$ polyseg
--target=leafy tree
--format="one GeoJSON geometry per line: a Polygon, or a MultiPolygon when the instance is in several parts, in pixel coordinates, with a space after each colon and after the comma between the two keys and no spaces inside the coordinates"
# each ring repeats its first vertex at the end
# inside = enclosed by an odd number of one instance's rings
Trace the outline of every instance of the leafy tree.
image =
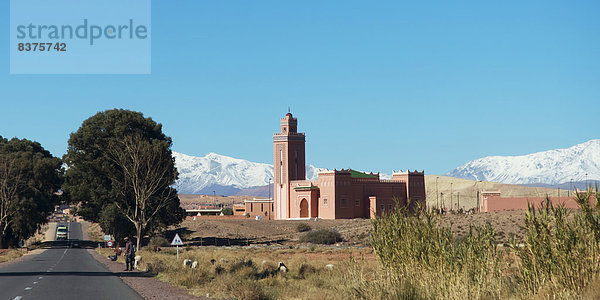
{"type": "Polygon", "coordinates": [[[221,210],[221,211],[223,214],[224,215],[233,215],[234,213],[232,208],[230,207],[226,207],[221,210]]]}
{"type": "Polygon", "coordinates": [[[38,143],[24,139],[14,138],[10,140],[5,139],[0,136],[0,248],[16,245],[20,239],[25,239],[33,235],[48,218],[59,198],[54,194],[60,189],[62,177],[61,160],[54,157],[38,143]]]}
{"type": "Polygon", "coordinates": [[[124,237],[128,236],[132,236],[136,233],[135,228],[133,225],[116,205],[112,203],[108,204],[101,210],[99,218],[99,223],[105,233],[113,235],[116,241],[121,241],[124,237]]]}
{"type": "Polygon", "coordinates": [[[137,112],[119,109],[114,109],[98,113],[83,122],[77,132],[70,134],[69,147],[64,159],[67,166],[65,190],[69,192],[71,199],[82,202],[77,214],[88,220],[99,222],[105,232],[110,232],[116,236],[127,235],[131,228],[120,224],[125,217],[136,229],[139,244],[145,232],[180,223],[185,213],[179,206],[179,200],[172,186],[178,176],[170,148],[173,140],[163,134],[161,125],[137,112]]]}

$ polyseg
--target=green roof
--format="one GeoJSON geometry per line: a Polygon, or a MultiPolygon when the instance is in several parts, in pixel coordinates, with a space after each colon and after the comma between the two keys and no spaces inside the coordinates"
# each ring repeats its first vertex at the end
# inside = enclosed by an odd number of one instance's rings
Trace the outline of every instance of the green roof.
{"type": "Polygon", "coordinates": [[[349,169],[352,178],[377,178],[377,176],[376,175],[372,175],[357,171],[350,169],[349,169]]]}
{"type": "Polygon", "coordinates": [[[292,188],[295,190],[299,190],[314,189],[320,189],[316,186],[300,186],[292,188]]]}

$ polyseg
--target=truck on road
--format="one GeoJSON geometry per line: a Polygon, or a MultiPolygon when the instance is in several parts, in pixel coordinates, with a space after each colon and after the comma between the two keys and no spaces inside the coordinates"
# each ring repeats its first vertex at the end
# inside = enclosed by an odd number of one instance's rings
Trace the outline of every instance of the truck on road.
{"type": "Polygon", "coordinates": [[[68,238],[68,227],[66,226],[60,225],[62,226],[57,226],[56,235],[56,240],[67,240],[68,238]]]}

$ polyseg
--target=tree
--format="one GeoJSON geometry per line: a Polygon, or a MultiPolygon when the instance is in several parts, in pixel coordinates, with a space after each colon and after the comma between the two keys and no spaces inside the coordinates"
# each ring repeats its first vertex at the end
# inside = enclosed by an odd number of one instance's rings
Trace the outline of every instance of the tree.
{"type": "Polygon", "coordinates": [[[34,234],[47,219],[59,199],[55,194],[60,187],[62,179],[61,160],[54,157],[38,143],[24,139],[15,138],[8,140],[0,137],[0,248],[16,245],[19,240],[28,238],[34,234]]]}
{"type": "Polygon", "coordinates": [[[146,140],[140,133],[133,133],[113,142],[105,155],[117,166],[116,172],[108,174],[114,189],[118,191],[119,197],[115,197],[115,204],[136,228],[137,244],[138,250],[141,239],[150,222],[154,220],[158,213],[166,208],[170,202],[177,198],[175,189],[171,187],[178,175],[170,149],[170,144],[163,140],[146,140]]]}
{"type": "MultiPolygon", "coordinates": [[[[137,112],[119,109],[100,112],[84,121],[80,128],[70,136],[68,150],[63,159],[68,166],[64,188],[69,194],[72,200],[82,202],[77,213],[85,219],[100,223],[104,232],[117,236],[129,235],[131,227],[122,226],[121,221],[125,218],[132,225],[136,225],[129,217],[135,216],[135,207],[137,191],[133,189],[133,184],[127,176],[121,163],[126,163],[126,155],[134,153],[133,148],[125,149],[125,140],[129,143],[129,147],[146,147],[149,143],[155,150],[160,149],[160,161],[154,163],[167,167],[167,177],[153,193],[146,191],[143,195],[145,199],[144,218],[135,220],[141,224],[146,223],[145,232],[180,223],[185,213],[179,206],[179,200],[175,191],[171,187],[177,178],[177,173],[170,148],[172,144],[171,138],[163,134],[161,125],[137,112]],[[127,207],[132,209],[133,214],[128,214],[127,207]],[[158,201],[159,196],[169,196],[158,201]],[[141,145],[133,145],[134,141],[141,145]]],[[[137,181],[138,185],[150,184],[137,181]]],[[[143,176],[138,176],[138,180],[144,180],[143,176]]],[[[138,217],[143,217],[138,209],[138,217]]]]}
{"type": "Polygon", "coordinates": [[[121,211],[116,205],[111,203],[105,206],[101,212],[99,218],[99,223],[105,233],[112,234],[117,241],[122,241],[124,237],[129,236],[133,236],[136,232],[135,228],[128,218],[121,211]]]}

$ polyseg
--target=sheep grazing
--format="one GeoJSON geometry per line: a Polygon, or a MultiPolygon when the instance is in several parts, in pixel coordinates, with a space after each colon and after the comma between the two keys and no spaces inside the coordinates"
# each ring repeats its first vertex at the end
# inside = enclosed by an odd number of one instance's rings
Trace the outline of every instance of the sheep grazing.
{"type": "Polygon", "coordinates": [[[330,270],[334,268],[334,265],[332,264],[328,264],[325,266],[327,269],[331,269],[330,270]]]}
{"type": "Polygon", "coordinates": [[[283,262],[279,262],[278,271],[283,272],[281,273],[285,273],[289,270],[288,269],[283,262]]]}
{"type": "Polygon", "coordinates": [[[193,262],[191,266],[192,269],[196,269],[198,266],[198,261],[193,261],[193,262]]]}
{"type": "Polygon", "coordinates": [[[192,262],[190,259],[184,259],[183,264],[184,268],[185,267],[191,266],[192,262]]]}
{"type": "Polygon", "coordinates": [[[142,259],[143,258],[139,255],[137,255],[135,256],[134,267],[136,269],[138,269],[141,261],[142,259]]]}
{"type": "Polygon", "coordinates": [[[215,259],[211,259],[210,262],[210,263],[214,265],[216,262],[216,260],[215,259]]]}

